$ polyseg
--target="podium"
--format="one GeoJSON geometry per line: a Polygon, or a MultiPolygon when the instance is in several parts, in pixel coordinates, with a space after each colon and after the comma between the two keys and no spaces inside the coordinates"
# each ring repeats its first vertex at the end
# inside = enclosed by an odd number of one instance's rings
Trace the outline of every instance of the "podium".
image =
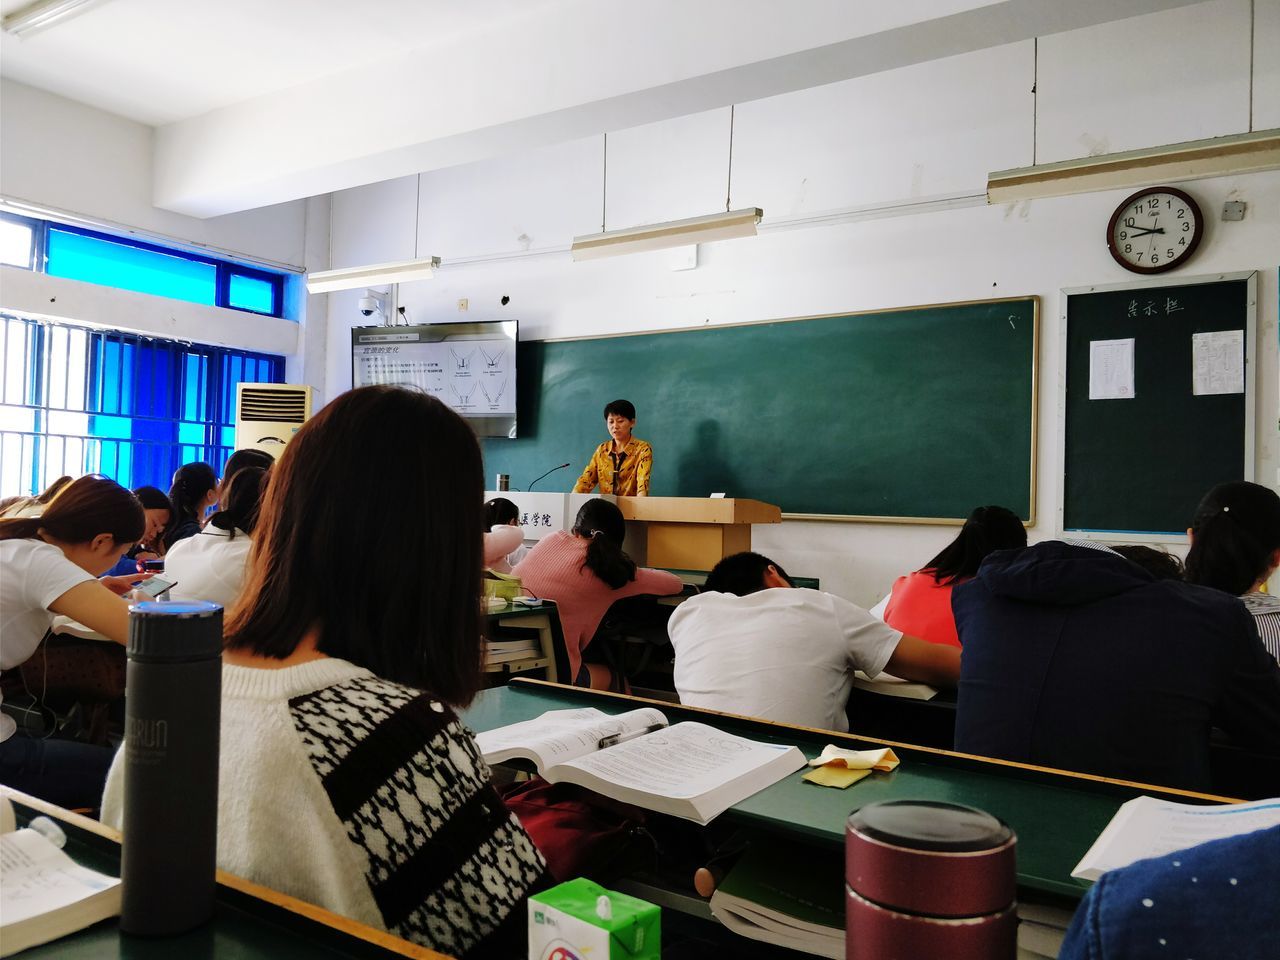
{"type": "Polygon", "coordinates": [[[708,571],[723,557],[751,549],[751,524],[781,522],[780,507],[749,499],[682,498],[674,497],[615,497],[611,495],[548,492],[486,491],[485,498],[504,497],[515,503],[520,512],[520,525],[526,542],[540,540],[554,530],[569,531],[583,502],[599,498],[616,502],[628,524],[624,549],[638,564],[653,567],[708,571]]]}
{"type": "Polygon", "coordinates": [[[680,498],[656,497],[617,497],[616,502],[628,524],[627,548],[634,560],[647,566],[675,569],[710,570],[721,558],[751,549],[751,525],[759,523],[781,523],[781,512],[778,506],[747,499],[680,498]]]}

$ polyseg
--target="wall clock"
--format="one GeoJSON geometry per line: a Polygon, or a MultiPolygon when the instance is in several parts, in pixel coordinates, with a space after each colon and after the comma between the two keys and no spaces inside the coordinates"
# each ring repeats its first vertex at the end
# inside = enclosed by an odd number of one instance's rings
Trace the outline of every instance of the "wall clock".
{"type": "Polygon", "coordinates": [[[1204,220],[1194,199],[1183,191],[1170,187],[1152,187],[1140,191],[1127,198],[1112,214],[1107,230],[1107,242],[1111,254],[1120,265],[1133,272],[1143,274],[1160,273],[1181,265],[1195,252],[1203,234],[1204,220]]]}

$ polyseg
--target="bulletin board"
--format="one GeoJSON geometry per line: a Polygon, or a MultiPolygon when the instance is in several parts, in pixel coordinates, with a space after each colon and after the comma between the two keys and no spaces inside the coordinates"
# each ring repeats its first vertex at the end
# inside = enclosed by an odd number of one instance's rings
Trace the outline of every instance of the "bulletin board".
{"type": "Polygon", "coordinates": [[[1256,382],[1256,273],[1248,272],[1063,290],[1062,338],[1065,373],[1059,385],[1063,475],[1058,529],[1067,536],[1127,542],[1184,542],[1198,501],[1213,486],[1224,481],[1254,479],[1254,410],[1256,382]]]}

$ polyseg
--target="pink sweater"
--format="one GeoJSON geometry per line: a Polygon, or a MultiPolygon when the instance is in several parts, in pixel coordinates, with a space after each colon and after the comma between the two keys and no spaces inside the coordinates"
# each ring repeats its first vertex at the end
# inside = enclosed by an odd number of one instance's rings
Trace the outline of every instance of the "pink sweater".
{"type": "Polygon", "coordinates": [[[672,573],[638,567],[635,579],[615,591],[583,565],[589,541],[563,531],[555,531],[539,541],[511,572],[521,578],[525,590],[541,598],[553,600],[557,605],[565,639],[570,667],[570,676],[559,680],[572,684],[580,669],[583,649],[588,645],[606,612],[614,602],[625,597],[644,594],[665,595],[680,593],[683,588],[682,581],[672,573]]]}

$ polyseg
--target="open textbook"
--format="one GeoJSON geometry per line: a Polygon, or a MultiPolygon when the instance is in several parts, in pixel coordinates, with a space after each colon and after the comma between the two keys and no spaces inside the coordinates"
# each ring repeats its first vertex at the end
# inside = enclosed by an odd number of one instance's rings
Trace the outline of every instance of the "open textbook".
{"type": "Polygon", "coordinates": [[[1126,866],[1138,860],[1160,856],[1211,841],[1280,825],[1280,798],[1237,804],[1203,806],[1177,803],[1146,796],[1141,796],[1124,803],[1070,875],[1078,879],[1095,880],[1107,871],[1126,866]]]}
{"type": "MultiPolygon", "coordinates": [[[[121,909],[120,880],[78,865],[46,837],[32,829],[12,830],[11,806],[7,816],[0,810],[0,821],[13,832],[0,833],[0,957],[4,957],[77,931],[101,920],[118,915],[121,909]]],[[[0,804],[8,808],[9,800],[0,796],[0,804]]]]}
{"type": "Polygon", "coordinates": [[[805,757],[795,746],[767,744],[738,737],[700,723],[685,722],[670,726],[662,713],[649,707],[612,716],[593,708],[550,711],[537,718],[481,733],[476,738],[486,762],[498,763],[515,758],[531,759],[549,782],[570,782],[622,801],[705,824],[727,808],[805,766],[805,757]]]}

